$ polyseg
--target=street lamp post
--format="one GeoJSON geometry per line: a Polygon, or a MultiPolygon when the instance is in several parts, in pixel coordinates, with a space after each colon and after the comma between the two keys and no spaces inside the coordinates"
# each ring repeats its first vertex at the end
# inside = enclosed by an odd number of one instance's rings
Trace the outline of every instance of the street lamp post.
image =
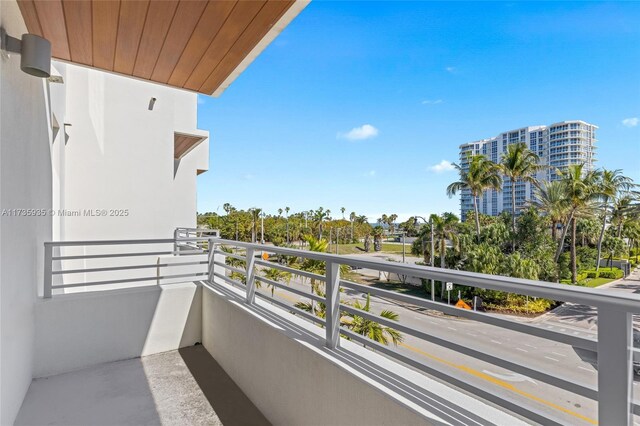
{"type": "Polygon", "coordinates": [[[261,244],[263,244],[265,243],[264,238],[264,215],[265,215],[264,211],[262,212],[261,213],[261,244]]]}
{"type": "Polygon", "coordinates": [[[402,234],[402,247],[403,245],[402,260],[403,258],[402,262],[405,263],[405,241],[406,231],[403,231],[402,234]]]}

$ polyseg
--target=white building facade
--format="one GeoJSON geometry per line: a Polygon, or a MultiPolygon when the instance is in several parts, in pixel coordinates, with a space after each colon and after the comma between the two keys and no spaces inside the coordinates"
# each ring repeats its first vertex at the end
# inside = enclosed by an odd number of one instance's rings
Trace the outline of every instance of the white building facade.
{"type": "MultiPolygon", "coordinates": [[[[460,145],[460,164],[463,170],[467,170],[469,162],[469,156],[479,154],[483,155],[492,161],[498,163],[510,144],[519,143],[525,143],[529,149],[538,155],[541,165],[547,166],[535,176],[540,181],[551,181],[559,179],[559,171],[565,170],[568,166],[578,164],[585,164],[585,169],[590,170],[594,169],[596,134],[597,126],[580,120],[557,122],[548,126],[529,126],[504,132],[495,137],[467,143],[460,145]]],[[[504,210],[512,211],[511,191],[512,183],[509,178],[503,177],[503,186],[501,191],[487,190],[478,199],[478,209],[481,214],[496,216],[504,210]]],[[[521,208],[534,197],[534,188],[531,183],[519,181],[516,184],[516,208],[521,208]]],[[[473,211],[473,199],[469,190],[462,190],[460,204],[461,216],[464,220],[468,212],[473,211]]]]}
{"type": "Polygon", "coordinates": [[[197,93],[145,82],[73,64],[52,61],[53,71],[61,83],[50,83],[51,117],[54,129],[51,143],[53,240],[64,241],[100,239],[171,238],[176,227],[196,227],[196,176],[208,169],[208,132],[197,129],[197,93]]]}

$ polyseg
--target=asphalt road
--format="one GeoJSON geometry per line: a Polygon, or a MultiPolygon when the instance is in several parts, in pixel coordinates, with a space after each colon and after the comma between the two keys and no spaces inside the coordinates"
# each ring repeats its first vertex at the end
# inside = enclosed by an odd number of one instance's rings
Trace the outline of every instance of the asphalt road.
{"type": "MultiPolygon", "coordinates": [[[[519,406],[529,408],[563,424],[597,424],[597,403],[588,398],[534,378],[503,368],[504,362],[508,360],[547,373],[553,377],[597,389],[597,375],[595,354],[572,346],[473,321],[443,315],[371,296],[371,312],[376,313],[388,308],[399,314],[399,321],[403,324],[424,332],[432,336],[495,356],[499,362],[487,362],[404,333],[404,340],[396,347],[397,352],[420,362],[440,372],[460,378],[467,383],[511,401],[519,406]]],[[[548,314],[532,322],[540,326],[571,334],[594,338],[597,326],[584,310],[578,309],[573,317],[569,311],[561,315],[548,314]]],[[[305,298],[277,288],[274,297],[291,305],[305,298]]],[[[348,290],[341,294],[342,300],[364,300],[363,294],[348,290]]],[[[289,286],[310,292],[310,284],[294,278],[289,286]]],[[[637,380],[634,384],[635,403],[640,403],[640,385],[637,380]]],[[[259,292],[271,296],[271,290],[263,287],[259,292]]],[[[640,426],[640,417],[634,416],[635,424],[640,426]]]]}

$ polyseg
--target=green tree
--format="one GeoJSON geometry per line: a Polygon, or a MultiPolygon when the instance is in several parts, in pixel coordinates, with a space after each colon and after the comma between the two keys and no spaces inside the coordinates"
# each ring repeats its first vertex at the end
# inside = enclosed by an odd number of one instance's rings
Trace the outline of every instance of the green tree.
{"type": "Polygon", "coordinates": [[[569,204],[566,195],[566,191],[565,182],[559,181],[545,181],[537,183],[534,190],[535,196],[532,205],[547,215],[551,222],[551,235],[554,241],[557,239],[557,234],[558,224],[562,224],[563,228],[566,226],[564,222],[568,215],[569,209],[569,204]]]}
{"type": "Polygon", "coordinates": [[[597,245],[596,271],[599,271],[599,262],[602,252],[602,244],[606,228],[607,220],[611,206],[610,204],[621,192],[630,190],[634,182],[631,179],[623,175],[621,170],[611,170],[603,169],[598,181],[599,191],[601,195],[601,218],[602,224],[599,235],[597,245]]]}
{"type": "Polygon", "coordinates": [[[564,241],[569,228],[571,231],[570,257],[571,277],[572,283],[577,284],[576,237],[577,219],[580,217],[588,217],[593,213],[594,203],[598,198],[599,194],[597,186],[598,176],[596,172],[585,170],[584,165],[570,165],[566,171],[560,172],[561,180],[564,184],[568,206],[568,217],[567,226],[564,226],[556,254],[555,260],[557,262],[564,245],[564,241]]]}
{"type": "Polygon", "coordinates": [[[456,225],[459,223],[459,218],[452,213],[444,213],[441,215],[432,214],[429,219],[433,224],[433,230],[434,240],[437,241],[437,249],[440,256],[440,268],[446,268],[445,260],[447,244],[447,241],[450,241],[453,247],[457,248],[458,237],[456,225]]]}
{"type": "MultiPolygon", "coordinates": [[[[355,333],[365,336],[374,341],[388,346],[390,338],[395,346],[404,340],[403,336],[399,331],[363,317],[353,313],[350,320],[344,321],[346,327],[355,333]]],[[[399,315],[391,310],[382,310],[379,316],[388,320],[399,321],[399,315]]],[[[352,306],[365,312],[370,312],[370,294],[368,294],[364,306],[358,301],[353,302],[352,306]]]]}
{"type": "Polygon", "coordinates": [[[289,244],[291,240],[290,241],[289,222],[289,217],[290,207],[286,206],[284,210],[285,210],[286,220],[286,240],[287,244],[289,244]]]}
{"type": "Polygon", "coordinates": [[[507,146],[507,150],[502,155],[500,165],[500,170],[511,181],[511,202],[512,224],[512,230],[514,237],[512,241],[512,251],[515,251],[516,217],[517,217],[516,194],[516,187],[519,182],[525,182],[536,183],[535,175],[543,167],[539,165],[539,158],[535,153],[528,149],[525,143],[515,143],[507,146]]]}
{"type": "Polygon", "coordinates": [[[498,165],[487,159],[483,154],[469,156],[469,161],[468,170],[464,170],[460,165],[454,163],[453,165],[459,173],[459,180],[450,184],[447,188],[447,195],[451,197],[465,189],[469,190],[472,196],[473,200],[476,230],[476,236],[479,242],[480,236],[480,227],[478,205],[478,199],[485,190],[491,189],[500,190],[502,183],[502,179],[499,173],[500,169],[498,165]]]}

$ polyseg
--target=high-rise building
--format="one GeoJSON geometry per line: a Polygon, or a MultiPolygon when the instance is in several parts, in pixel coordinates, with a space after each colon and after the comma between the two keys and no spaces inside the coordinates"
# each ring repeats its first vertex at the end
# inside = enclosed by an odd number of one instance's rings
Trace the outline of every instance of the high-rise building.
{"type": "MultiPolygon", "coordinates": [[[[585,170],[593,170],[595,161],[596,126],[579,120],[561,122],[546,126],[530,126],[504,132],[497,136],[460,145],[460,164],[463,170],[468,170],[469,155],[483,154],[492,161],[498,163],[509,144],[518,143],[525,143],[529,149],[539,156],[540,165],[549,166],[538,172],[537,179],[541,181],[551,181],[559,179],[558,171],[566,170],[569,165],[580,164],[585,164],[585,170]]],[[[504,181],[502,191],[490,190],[485,191],[478,199],[478,208],[480,213],[494,216],[505,210],[511,211],[512,207],[511,194],[511,180],[503,176],[504,181]]],[[[534,197],[534,186],[528,182],[516,181],[516,208],[523,207],[527,201],[534,197]]],[[[461,215],[464,220],[468,211],[473,211],[473,198],[469,190],[462,190],[461,195],[461,215]]]]}

